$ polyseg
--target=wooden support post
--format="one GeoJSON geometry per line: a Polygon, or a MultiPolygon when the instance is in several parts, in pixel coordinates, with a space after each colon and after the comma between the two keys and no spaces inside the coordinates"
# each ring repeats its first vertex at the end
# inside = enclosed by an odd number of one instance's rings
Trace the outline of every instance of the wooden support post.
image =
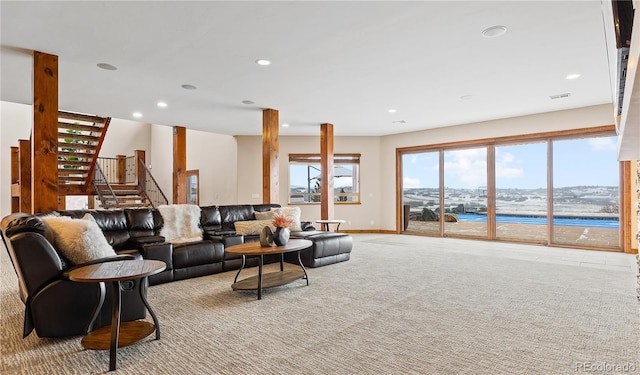
{"type": "Polygon", "coordinates": [[[126,155],[116,155],[116,179],[118,184],[125,184],[126,182],[126,155]]]}
{"type": "Polygon", "coordinates": [[[11,213],[20,212],[20,199],[19,195],[20,191],[19,178],[19,147],[12,146],[10,151],[11,159],[11,213]]]}
{"type": "Polygon", "coordinates": [[[496,171],[495,164],[495,146],[491,145],[487,147],[487,219],[487,235],[489,240],[496,240],[496,231],[497,229],[495,219],[496,215],[495,202],[495,195],[496,191],[495,180],[496,171]]]}
{"type": "Polygon", "coordinates": [[[34,115],[33,130],[33,164],[32,173],[33,199],[32,212],[37,213],[48,212],[58,209],[58,118],[58,60],[57,56],[34,51],[33,59],[34,63],[33,74],[33,110],[34,115]]]}
{"type": "Polygon", "coordinates": [[[138,190],[141,191],[146,192],[146,169],[142,166],[146,164],[146,157],[145,150],[135,150],[135,167],[138,190]]]}
{"type": "Polygon", "coordinates": [[[321,183],[321,219],[324,220],[334,219],[334,186],[333,182],[334,170],[334,139],[333,124],[324,123],[321,124],[320,145],[321,183]]]}
{"type": "Polygon", "coordinates": [[[186,127],[173,126],[173,204],[184,204],[187,202],[186,186],[186,172],[187,168],[186,151],[186,127]]]}
{"type": "Polygon", "coordinates": [[[262,147],[263,151],[262,164],[263,168],[263,185],[262,189],[263,203],[279,203],[279,111],[272,109],[264,109],[263,114],[262,147]]]}
{"type": "Polygon", "coordinates": [[[19,179],[20,183],[19,204],[19,211],[26,213],[33,213],[32,208],[32,173],[31,144],[30,140],[19,140],[19,179]]]}

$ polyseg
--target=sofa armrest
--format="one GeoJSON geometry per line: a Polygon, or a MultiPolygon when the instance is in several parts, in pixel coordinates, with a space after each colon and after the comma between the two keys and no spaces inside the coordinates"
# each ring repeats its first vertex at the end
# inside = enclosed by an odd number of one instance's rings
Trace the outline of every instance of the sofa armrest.
{"type": "Polygon", "coordinates": [[[156,243],[154,244],[147,244],[143,245],[142,250],[142,254],[144,259],[164,261],[166,265],[166,270],[173,270],[173,245],[170,243],[156,243]]]}

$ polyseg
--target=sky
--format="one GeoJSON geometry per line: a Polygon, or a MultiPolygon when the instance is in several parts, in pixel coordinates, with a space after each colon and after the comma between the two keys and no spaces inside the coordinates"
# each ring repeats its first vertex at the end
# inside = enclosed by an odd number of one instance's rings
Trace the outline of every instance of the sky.
{"type": "MultiPolygon", "coordinates": [[[[617,186],[619,182],[617,154],[617,136],[571,140],[553,141],[554,157],[554,187],[581,186],[617,186]]],[[[546,174],[547,156],[546,143],[531,143],[527,144],[496,147],[496,188],[514,188],[525,189],[546,188],[547,180],[546,174]]],[[[445,173],[445,188],[466,188],[475,189],[487,185],[486,176],[486,148],[445,151],[444,169],[445,173]]],[[[403,156],[403,188],[438,188],[438,152],[408,154],[403,156]]]]}

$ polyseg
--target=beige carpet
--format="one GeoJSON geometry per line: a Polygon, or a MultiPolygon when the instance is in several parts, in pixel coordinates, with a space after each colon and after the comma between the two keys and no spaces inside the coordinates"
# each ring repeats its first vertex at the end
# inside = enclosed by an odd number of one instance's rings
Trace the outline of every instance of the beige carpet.
{"type": "MultiPolygon", "coordinates": [[[[162,340],[149,338],[136,345],[118,350],[118,374],[576,374],[579,366],[632,366],[640,373],[640,319],[632,255],[606,253],[487,242],[388,235],[356,235],[350,262],[309,270],[310,287],[302,281],[267,291],[260,302],[253,292],[232,292],[233,272],[176,282],[150,287],[149,299],[161,322],[162,340]]],[[[5,250],[1,249],[1,374],[90,374],[107,372],[108,351],[83,351],[79,338],[41,340],[33,334],[23,341],[21,334],[23,306],[18,297],[15,275],[5,250]]]]}

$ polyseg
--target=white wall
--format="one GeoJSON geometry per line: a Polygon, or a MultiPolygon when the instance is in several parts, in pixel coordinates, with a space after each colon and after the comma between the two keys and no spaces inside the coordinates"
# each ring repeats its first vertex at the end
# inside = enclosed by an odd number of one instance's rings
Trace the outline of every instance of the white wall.
{"type": "MultiPolygon", "coordinates": [[[[335,137],[334,142],[334,153],[361,153],[360,176],[361,204],[335,204],[334,209],[335,218],[346,219],[348,223],[341,225],[341,229],[376,229],[380,227],[380,168],[380,137],[335,137]]],[[[257,204],[262,203],[262,136],[238,136],[238,203],[257,204]]],[[[286,206],[288,202],[289,180],[288,154],[320,153],[320,137],[303,137],[279,136],[280,149],[279,158],[279,192],[280,202],[274,202],[286,206]]],[[[320,204],[310,205],[300,205],[303,220],[314,221],[320,218],[320,204]]]]}
{"type": "Polygon", "coordinates": [[[18,146],[18,139],[29,139],[33,121],[33,113],[32,106],[1,101],[0,104],[0,218],[9,214],[11,210],[11,160],[10,147],[14,146],[18,146]]]}
{"type": "MultiPolygon", "coordinates": [[[[199,169],[200,179],[200,205],[214,205],[237,204],[237,176],[238,172],[237,161],[237,149],[235,137],[230,136],[204,132],[187,129],[186,135],[187,157],[187,170],[199,169]]],[[[153,125],[151,131],[151,140],[152,158],[147,158],[147,162],[151,167],[152,173],[171,204],[173,200],[173,126],[153,125]]]]}
{"type": "Polygon", "coordinates": [[[238,171],[237,156],[238,152],[236,139],[232,136],[204,132],[187,129],[186,135],[187,153],[187,170],[199,170],[200,193],[199,200],[201,206],[238,204],[237,191],[237,179],[238,171]]]}

